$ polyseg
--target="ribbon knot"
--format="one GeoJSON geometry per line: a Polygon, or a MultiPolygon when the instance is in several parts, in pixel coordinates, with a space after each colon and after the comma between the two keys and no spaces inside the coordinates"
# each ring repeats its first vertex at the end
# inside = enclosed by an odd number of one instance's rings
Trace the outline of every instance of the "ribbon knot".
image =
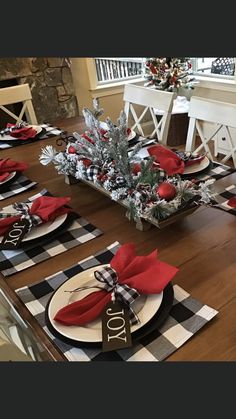
{"type": "Polygon", "coordinates": [[[136,324],[140,322],[139,318],[131,307],[131,305],[135,300],[136,298],[140,296],[139,292],[134,288],[132,288],[125,284],[118,283],[118,277],[116,271],[108,266],[94,272],[95,278],[100,282],[104,284],[104,289],[108,291],[113,291],[115,298],[120,299],[128,308],[129,315],[131,324],[136,324]]]}
{"type": "Polygon", "coordinates": [[[15,203],[14,205],[13,203],[13,207],[17,212],[17,213],[21,215],[21,219],[27,219],[27,220],[29,223],[29,227],[28,231],[30,231],[32,227],[36,226],[42,223],[43,222],[41,218],[38,215],[34,214],[30,214],[29,209],[30,211],[28,204],[24,203],[15,203]]]}

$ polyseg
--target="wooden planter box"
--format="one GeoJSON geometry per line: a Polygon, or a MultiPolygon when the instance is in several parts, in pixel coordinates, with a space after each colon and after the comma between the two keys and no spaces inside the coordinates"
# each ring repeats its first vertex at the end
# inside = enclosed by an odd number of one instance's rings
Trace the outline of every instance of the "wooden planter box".
{"type": "MultiPolygon", "coordinates": [[[[158,221],[152,220],[142,219],[136,222],[136,228],[141,231],[146,231],[152,227],[152,225],[161,229],[171,224],[181,220],[192,213],[197,210],[199,206],[193,202],[186,209],[182,209],[177,211],[166,219],[162,221],[158,221]]],[[[70,185],[82,182],[90,186],[96,190],[100,192],[109,197],[111,196],[110,192],[103,188],[94,184],[92,181],[84,180],[85,179],[78,180],[71,176],[65,176],[65,182],[70,185]]],[[[126,208],[129,207],[122,201],[114,201],[126,208]]]]}

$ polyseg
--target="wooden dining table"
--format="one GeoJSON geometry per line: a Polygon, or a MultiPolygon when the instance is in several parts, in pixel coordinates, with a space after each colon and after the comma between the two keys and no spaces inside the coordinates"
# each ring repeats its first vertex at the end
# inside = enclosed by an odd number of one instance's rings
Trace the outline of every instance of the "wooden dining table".
{"type": "MultiPolygon", "coordinates": [[[[131,242],[135,243],[138,254],[147,254],[157,248],[159,259],[180,269],[173,280],[173,284],[177,284],[195,298],[219,311],[219,313],[182,346],[166,359],[166,362],[173,361],[236,361],[236,216],[210,207],[201,206],[193,213],[160,230],[154,226],[145,232],[137,230],[134,223],[125,216],[125,208],[98,191],[81,182],[70,185],[66,183],[63,175],[59,175],[53,165],[43,166],[39,161],[40,150],[49,144],[60,150],[64,150],[65,144],[57,145],[58,136],[46,139],[0,151],[0,158],[9,158],[26,161],[30,166],[25,173],[32,180],[38,182],[35,189],[1,201],[2,207],[24,199],[46,187],[54,196],[71,196],[70,205],[84,217],[97,227],[102,230],[103,234],[95,239],[69,250],[65,253],[53,257],[6,278],[0,273],[0,286],[10,299],[15,307],[44,348],[43,355],[44,360],[58,361],[65,360],[64,355],[60,352],[17,296],[15,290],[19,288],[41,280],[103,249],[118,240],[121,244],[131,242]]],[[[78,117],[55,121],[55,126],[65,129],[68,133],[83,132],[85,128],[83,117],[78,117]]],[[[214,183],[216,190],[223,190],[226,186],[236,183],[236,172],[214,183]]]]}

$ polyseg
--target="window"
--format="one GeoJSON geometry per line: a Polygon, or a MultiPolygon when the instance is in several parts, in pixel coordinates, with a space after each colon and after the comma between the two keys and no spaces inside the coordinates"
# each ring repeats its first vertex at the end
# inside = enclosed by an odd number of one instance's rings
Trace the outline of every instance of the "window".
{"type": "Polygon", "coordinates": [[[216,58],[210,57],[205,57],[201,58],[190,58],[193,66],[193,70],[195,75],[200,75],[209,77],[230,78],[234,78],[235,70],[235,57],[220,57],[216,58]]]}
{"type": "Polygon", "coordinates": [[[145,61],[145,59],[141,57],[137,58],[126,58],[128,57],[122,58],[118,57],[112,58],[102,58],[98,57],[100,58],[95,58],[96,71],[98,84],[99,85],[112,82],[138,78],[142,77],[143,73],[143,64],[145,61]]]}
{"type": "MultiPolygon", "coordinates": [[[[108,87],[110,83],[123,82],[131,80],[142,79],[145,81],[145,63],[148,57],[97,57],[93,59],[93,70],[90,66],[90,74],[93,73],[93,76],[90,77],[92,81],[91,86],[95,88],[98,87],[108,87]]],[[[205,78],[224,79],[234,80],[235,76],[235,67],[236,57],[191,57],[190,59],[192,64],[193,76],[202,76],[205,78]]]]}

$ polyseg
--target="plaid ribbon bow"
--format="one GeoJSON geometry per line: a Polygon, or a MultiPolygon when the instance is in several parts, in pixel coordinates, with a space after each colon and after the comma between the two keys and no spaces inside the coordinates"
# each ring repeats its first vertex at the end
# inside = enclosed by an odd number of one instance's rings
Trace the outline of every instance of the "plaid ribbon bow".
{"type": "Polygon", "coordinates": [[[28,204],[24,203],[15,203],[14,205],[13,203],[13,208],[19,213],[21,214],[21,219],[27,219],[29,223],[29,231],[30,231],[32,227],[36,226],[42,223],[42,220],[38,215],[29,213],[29,208],[28,204]]]}
{"type": "Polygon", "coordinates": [[[115,270],[109,267],[105,267],[100,270],[96,270],[94,273],[95,278],[100,282],[104,283],[104,289],[108,291],[113,291],[116,298],[120,298],[128,307],[129,316],[130,318],[131,324],[136,324],[140,322],[138,317],[130,305],[134,302],[136,298],[140,295],[136,289],[132,288],[125,284],[118,284],[118,278],[117,274],[115,270]]]}
{"type": "Polygon", "coordinates": [[[30,231],[32,227],[36,226],[42,223],[42,220],[38,215],[34,214],[29,214],[29,206],[25,203],[14,203],[12,206],[17,212],[13,214],[14,213],[0,213],[0,219],[2,218],[6,218],[14,216],[21,215],[21,219],[27,219],[29,223],[28,232],[30,231]]]}

